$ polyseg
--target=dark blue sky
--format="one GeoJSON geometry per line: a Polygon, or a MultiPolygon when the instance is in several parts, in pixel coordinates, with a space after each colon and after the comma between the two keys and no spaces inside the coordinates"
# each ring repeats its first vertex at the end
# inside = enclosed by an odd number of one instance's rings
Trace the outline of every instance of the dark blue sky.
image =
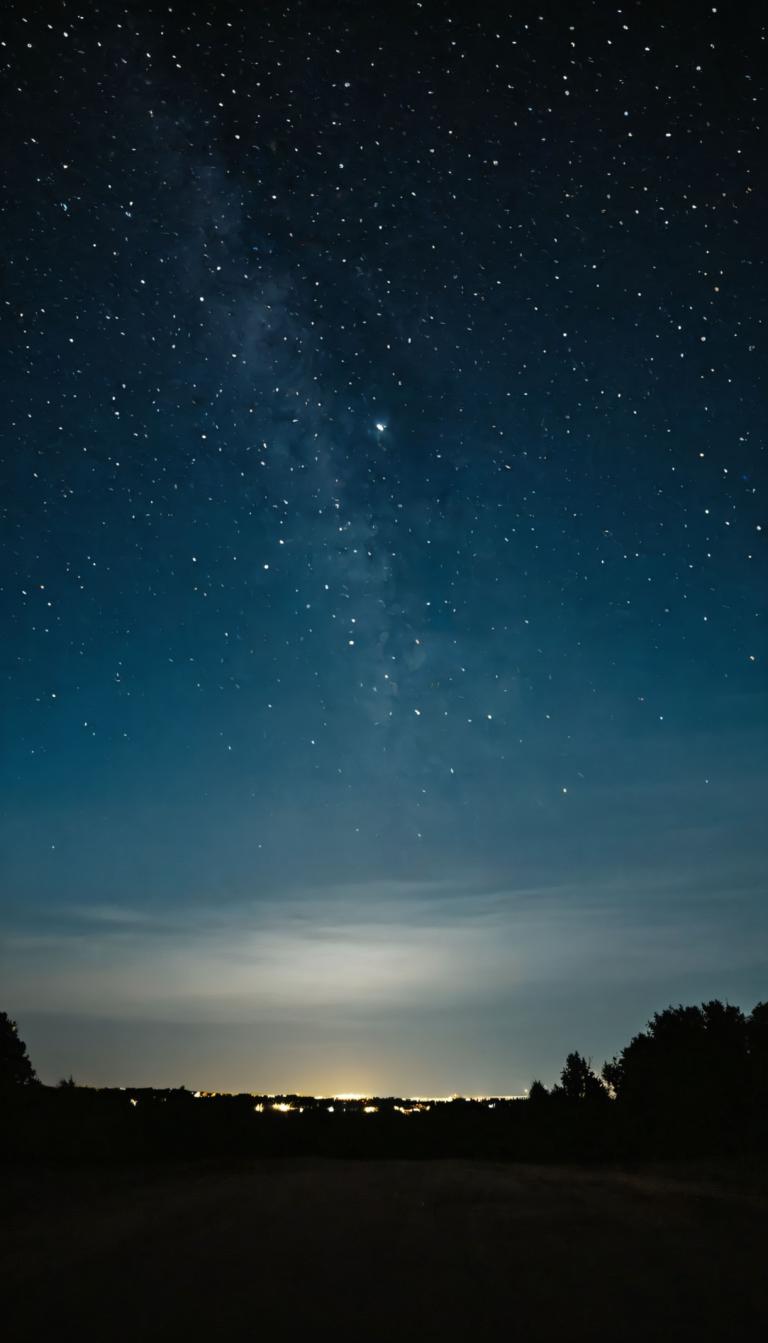
{"type": "Polygon", "coordinates": [[[2,1006],[16,1016],[43,1078],[281,1090],[518,1091],[577,1047],[600,1062],[666,1002],[724,995],[749,1007],[766,987],[765,306],[764,35],[755,10],[645,5],[500,5],[210,5],[11,6],[6,26],[4,156],[10,179],[2,223],[3,527],[2,1006]]]}

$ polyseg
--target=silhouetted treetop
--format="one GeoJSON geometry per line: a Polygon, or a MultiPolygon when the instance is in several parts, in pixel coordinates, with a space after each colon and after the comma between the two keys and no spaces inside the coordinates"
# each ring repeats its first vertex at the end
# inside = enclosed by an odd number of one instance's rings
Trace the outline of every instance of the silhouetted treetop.
{"type": "MultiPolygon", "coordinates": [[[[750,1032],[746,1018],[739,1008],[714,1000],[698,1006],[672,1006],[653,1016],[646,1029],[633,1038],[618,1056],[604,1065],[603,1076],[620,1100],[647,1105],[660,1104],[697,1108],[706,1102],[711,1106],[717,1097],[736,1098],[749,1084],[750,1032]]],[[[760,1033],[762,1017],[758,1008],[753,1032],[757,1037],[760,1033]]]]}
{"type": "Polygon", "coordinates": [[[592,1068],[591,1063],[577,1052],[571,1052],[567,1057],[561,1074],[560,1083],[553,1088],[553,1094],[571,1102],[600,1101],[607,1098],[606,1090],[592,1068]]]}
{"type": "Polygon", "coordinates": [[[10,1087],[34,1085],[39,1081],[28,1055],[26,1046],[19,1036],[16,1024],[5,1012],[0,1012],[0,1090],[10,1087]]]}

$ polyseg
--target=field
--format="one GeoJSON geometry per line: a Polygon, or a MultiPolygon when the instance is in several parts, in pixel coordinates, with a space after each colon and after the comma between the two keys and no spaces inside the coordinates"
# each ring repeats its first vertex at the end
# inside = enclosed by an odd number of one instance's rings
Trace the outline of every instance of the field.
{"type": "Polygon", "coordinates": [[[253,1162],[240,1167],[102,1171],[7,1171],[0,1175],[0,1268],[4,1336],[8,1343],[57,1335],[105,1339],[305,1337],[380,1339],[484,1338],[496,1335],[511,1339],[759,1339],[768,1327],[768,1189],[702,1171],[627,1173],[456,1161],[407,1162],[287,1160],[253,1162]]]}

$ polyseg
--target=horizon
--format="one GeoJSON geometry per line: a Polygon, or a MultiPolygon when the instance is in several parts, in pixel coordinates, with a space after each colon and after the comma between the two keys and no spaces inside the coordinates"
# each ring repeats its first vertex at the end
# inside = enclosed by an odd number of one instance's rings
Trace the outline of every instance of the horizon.
{"type": "MultiPolygon", "coordinates": [[[[457,1100],[481,1102],[506,1102],[527,1099],[533,1082],[540,1082],[549,1090],[555,1085],[561,1073],[566,1054],[575,1050],[582,1054],[581,1047],[571,1044],[564,1053],[555,1072],[548,1076],[541,1070],[533,1070],[527,1085],[514,1092],[490,1089],[480,1092],[455,1090],[426,1094],[425,1090],[394,1089],[344,1090],[300,1088],[288,1085],[281,1089],[235,1086],[213,1088],[198,1086],[182,1081],[100,1081],[87,1077],[75,1076],[73,1070],[49,1070],[47,1077],[41,1077],[39,1068],[35,1070],[40,1081],[47,1087],[71,1085],[86,1089],[130,1092],[146,1090],[159,1092],[177,1090],[185,1091],[195,1098],[213,1098],[219,1096],[248,1096],[262,1100],[291,1099],[356,1103],[368,1100],[400,1100],[427,1105],[447,1103],[457,1100]],[[50,1080],[55,1072],[56,1080],[50,1080]]],[[[647,1029],[659,1013],[683,1004],[669,1004],[659,1007],[617,1044],[611,1054],[599,1059],[588,1052],[584,1056],[588,1065],[600,1076],[604,1064],[617,1056],[630,1040],[647,1029]]],[[[726,998],[725,1005],[735,1008],[746,1016],[764,1000],[755,1000],[750,1005],[732,1002],[726,998]]],[[[708,995],[704,1001],[711,1002],[712,998],[708,995]]]]}
{"type": "Polygon", "coordinates": [[[61,1079],[54,1087],[74,1087],[78,1089],[105,1091],[135,1092],[146,1091],[161,1093],[165,1091],[185,1091],[192,1099],[214,1099],[218,1097],[248,1097],[252,1099],[278,1101],[289,1099],[320,1102],[349,1103],[361,1103],[367,1101],[402,1100],[425,1106],[450,1103],[459,1100],[494,1103],[527,1099],[528,1092],[510,1095],[472,1095],[457,1093],[440,1096],[415,1096],[405,1093],[328,1093],[314,1094],[297,1091],[268,1092],[247,1089],[235,1091],[212,1091],[182,1086],[174,1087],[122,1085],[116,1087],[102,1087],[97,1084],[79,1082],[75,1079],[61,1079]]]}

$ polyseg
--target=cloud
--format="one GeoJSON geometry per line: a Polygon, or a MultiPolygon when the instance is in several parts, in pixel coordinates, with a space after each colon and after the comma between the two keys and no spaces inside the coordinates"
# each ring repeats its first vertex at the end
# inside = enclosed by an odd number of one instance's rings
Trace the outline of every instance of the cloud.
{"type": "Polygon", "coordinates": [[[597,886],[574,883],[548,887],[485,886],[480,882],[376,882],[313,890],[241,904],[172,912],[109,905],[75,906],[57,916],[56,929],[21,929],[6,941],[5,987],[13,1008],[163,1020],[237,1021],[366,1015],[372,1018],[442,1009],[458,1019],[465,1010],[496,1012],[518,995],[546,995],[564,981],[573,986],[602,983],[613,995],[628,984],[652,983],[671,974],[713,973],[753,965],[756,911],[751,888],[709,895],[691,921],[691,891],[676,873],[651,885],[618,880],[597,886]]]}

